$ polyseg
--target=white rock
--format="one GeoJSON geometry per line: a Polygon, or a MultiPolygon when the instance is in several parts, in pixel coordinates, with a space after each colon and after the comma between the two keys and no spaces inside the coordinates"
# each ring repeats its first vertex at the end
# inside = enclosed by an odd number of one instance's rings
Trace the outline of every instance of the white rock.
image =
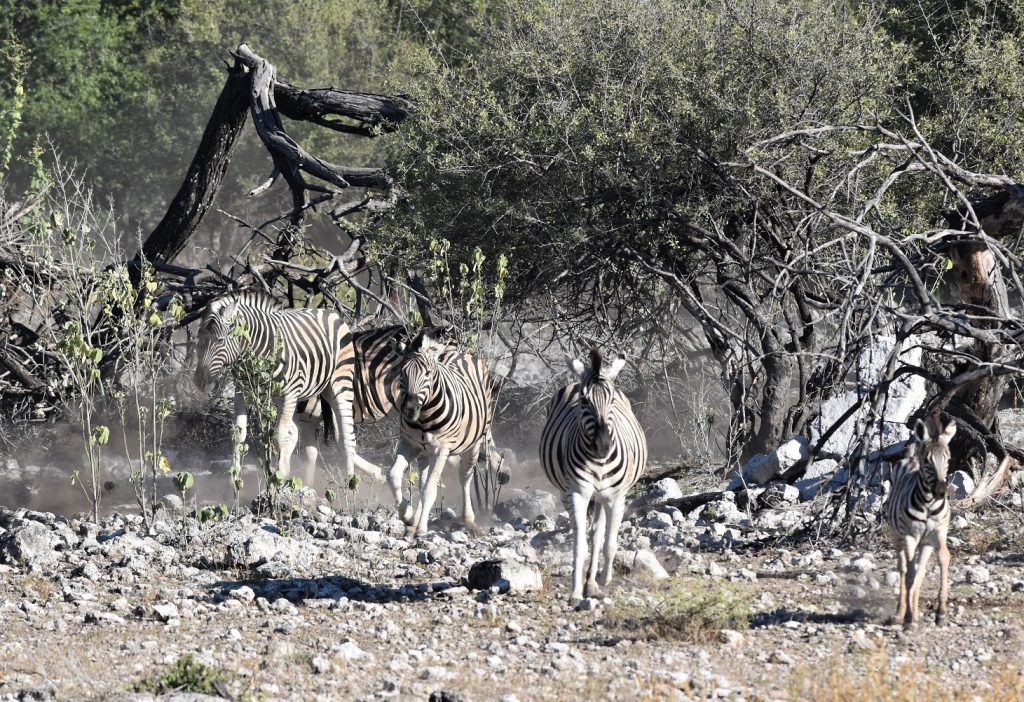
{"type": "Polygon", "coordinates": [[[728,629],[724,629],[719,632],[718,637],[719,642],[728,646],[737,646],[742,644],[745,640],[744,635],[738,631],[728,629]]]}
{"type": "Polygon", "coordinates": [[[178,618],[179,614],[177,606],[172,603],[156,604],[152,608],[154,614],[159,621],[166,623],[174,619],[178,618]]]}
{"type": "Polygon", "coordinates": [[[964,569],[966,582],[973,584],[981,584],[989,582],[991,578],[989,570],[983,566],[977,565],[979,566],[969,566],[964,569]]]}
{"type": "Polygon", "coordinates": [[[872,571],[875,567],[874,563],[868,558],[863,556],[852,561],[850,565],[856,572],[865,573],[872,571]]]}
{"type": "Polygon", "coordinates": [[[498,587],[501,592],[517,592],[534,591],[543,589],[543,580],[540,572],[528,565],[511,560],[500,560],[486,560],[473,564],[470,568],[467,579],[470,588],[481,590],[487,590],[493,587],[498,587]]]}
{"type": "Polygon", "coordinates": [[[331,646],[331,651],[337,655],[341,659],[348,661],[361,659],[369,655],[364,651],[350,638],[345,638],[338,644],[331,646]]]}
{"type": "Polygon", "coordinates": [[[974,481],[968,473],[961,471],[955,471],[948,479],[948,485],[952,488],[951,495],[952,499],[959,500],[964,499],[974,492],[976,486],[974,481]]]}
{"type": "Polygon", "coordinates": [[[645,549],[635,551],[621,550],[616,554],[616,560],[623,569],[628,572],[649,577],[658,580],[667,579],[669,575],[653,552],[645,549]]]}

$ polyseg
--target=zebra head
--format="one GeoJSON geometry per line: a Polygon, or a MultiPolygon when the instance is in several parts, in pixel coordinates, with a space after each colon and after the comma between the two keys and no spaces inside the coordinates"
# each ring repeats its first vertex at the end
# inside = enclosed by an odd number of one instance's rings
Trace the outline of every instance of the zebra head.
{"type": "Polygon", "coordinates": [[[205,391],[222,372],[242,354],[242,338],[231,333],[236,323],[242,302],[232,295],[211,301],[203,312],[197,340],[197,366],[194,376],[194,382],[199,389],[205,391]]]}
{"type": "Polygon", "coordinates": [[[616,392],[612,383],[627,362],[622,358],[615,359],[608,367],[604,365],[601,355],[595,348],[590,353],[591,363],[589,369],[578,359],[567,356],[570,370],[579,378],[579,397],[578,414],[585,443],[596,456],[606,456],[611,450],[615,422],[613,403],[616,392]]]}
{"type": "Polygon", "coordinates": [[[439,357],[446,347],[423,330],[408,345],[398,339],[395,343],[394,350],[403,356],[400,379],[401,401],[401,411],[406,420],[414,423],[418,421],[423,406],[431,396],[437,382],[439,357]]]}
{"type": "Polygon", "coordinates": [[[936,496],[946,495],[948,466],[950,461],[950,451],[949,444],[956,432],[956,422],[952,419],[943,424],[937,411],[924,421],[918,420],[915,425],[915,436],[920,445],[920,462],[921,478],[926,489],[936,496]]]}

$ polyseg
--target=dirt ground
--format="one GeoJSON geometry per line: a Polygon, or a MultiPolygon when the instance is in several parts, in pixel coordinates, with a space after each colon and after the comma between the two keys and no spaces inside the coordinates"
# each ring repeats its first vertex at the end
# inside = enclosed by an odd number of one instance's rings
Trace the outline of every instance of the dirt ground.
{"type": "MultiPolygon", "coordinates": [[[[160,681],[237,699],[562,700],[595,699],[1024,699],[1024,577],[1019,510],[995,509],[958,521],[953,529],[951,615],[943,628],[930,621],[938,570],[929,574],[926,617],[913,631],[884,624],[896,605],[893,555],[884,534],[858,545],[801,538],[741,544],[682,545],[690,523],[683,520],[674,545],[652,528],[625,525],[623,550],[649,545],[669,572],[668,579],[621,571],[607,592],[582,612],[568,606],[569,548],[563,533],[522,523],[498,526],[482,537],[447,528],[410,542],[386,509],[344,515],[320,506],[280,524],[247,516],[208,526],[185,521],[190,543],[182,543],[181,523],[170,517],[145,534],[136,518],[114,515],[97,527],[43,513],[3,512],[0,542],[7,545],[7,564],[0,567],[0,699],[148,699],[160,681]],[[517,559],[542,573],[540,591],[471,590],[462,584],[472,564],[486,558],[517,559]],[[12,538],[31,521],[46,527],[58,544],[53,552],[11,558],[12,538]],[[189,677],[181,669],[190,654],[201,672],[189,677]]],[[[697,518],[691,530],[710,529],[697,518]]]]}

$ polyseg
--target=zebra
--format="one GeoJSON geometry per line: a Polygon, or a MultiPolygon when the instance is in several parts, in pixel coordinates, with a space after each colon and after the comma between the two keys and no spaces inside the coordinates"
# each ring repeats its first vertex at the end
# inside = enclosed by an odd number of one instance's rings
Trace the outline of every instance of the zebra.
{"type": "MultiPolygon", "coordinates": [[[[289,309],[270,296],[258,292],[244,291],[225,295],[211,301],[203,311],[197,342],[198,360],[193,382],[201,389],[208,389],[214,379],[248,352],[266,356],[277,356],[276,378],[282,383],[282,403],[278,420],[278,476],[283,479],[290,473],[290,459],[298,440],[298,430],[293,418],[298,402],[318,396],[327,407],[344,455],[345,475],[350,476],[355,466],[378,480],[382,479],[381,469],[355,453],[352,409],[354,357],[351,331],[338,314],[324,310],[289,309]]],[[[240,470],[240,448],[246,439],[248,416],[240,390],[235,389],[236,428],[233,432],[233,469],[240,470]]]]}
{"type": "Polygon", "coordinates": [[[547,477],[562,493],[571,517],[574,534],[573,582],[570,604],[577,605],[584,596],[591,597],[599,594],[599,584],[607,585],[611,579],[614,558],[618,547],[618,530],[624,514],[626,492],[637,482],[644,470],[647,458],[647,446],[644,432],[633,413],[628,399],[612,385],[625,364],[625,359],[618,358],[606,366],[598,350],[590,351],[590,368],[571,356],[566,356],[569,368],[578,381],[561,388],[552,398],[540,442],[540,461],[547,477]],[[583,570],[588,553],[587,534],[587,517],[591,501],[595,501],[591,555],[585,588],[583,578],[583,570]],[[599,555],[603,545],[604,569],[597,579],[599,555]]]}
{"type": "Polygon", "coordinates": [[[893,622],[903,621],[905,627],[915,625],[919,616],[919,597],[925,573],[933,550],[937,550],[940,569],[940,588],[935,618],[936,624],[942,625],[946,614],[949,585],[948,578],[950,555],[947,545],[947,534],[950,518],[950,508],[947,496],[947,474],[950,457],[949,443],[956,431],[955,419],[943,424],[936,413],[924,421],[918,420],[915,425],[914,437],[909,454],[894,470],[891,492],[884,506],[884,512],[895,542],[900,574],[900,588],[898,609],[893,622]]]}
{"type": "Polygon", "coordinates": [[[486,367],[480,359],[469,353],[452,353],[424,329],[408,344],[396,339],[394,350],[402,355],[400,378],[401,394],[401,430],[399,446],[393,463],[387,474],[387,481],[409,536],[426,534],[430,512],[435,501],[442,470],[450,457],[459,457],[464,521],[469,529],[477,531],[472,496],[472,486],[479,454],[485,447],[492,419],[493,389],[486,367]],[[419,477],[420,500],[414,512],[409,500],[402,496],[402,481],[406,467],[426,452],[430,453],[429,464],[419,477]]]}
{"type": "MultiPolygon", "coordinates": [[[[374,423],[398,415],[402,392],[401,385],[404,354],[396,349],[396,345],[408,342],[407,329],[401,325],[391,325],[353,333],[352,342],[355,356],[353,417],[355,424],[374,423]]],[[[485,445],[487,450],[482,451],[479,460],[484,466],[473,473],[472,497],[471,503],[474,511],[489,514],[493,511],[493,502],[501,484],[508,482],[509,474],[503,456],[496,449],[488,426],[485,445]]],[[[308,464],[315,464],[317,453],[315,432],[321,420],[325,419],[325,437],[329,437],[333,429],[330,420],[331,415],[320,398],[313,397],[300,406],[299,416],[303,450],[308,464]]],[[[462,354],[455,345],[448,343],[441,352],[441,359],[452,359],[462,354]]],[[[435,339],[440,332],[435,328],[428,328],[426,333],[435,339]]],[[[457,456],[449,460],[461,460],[457,456]]]]}

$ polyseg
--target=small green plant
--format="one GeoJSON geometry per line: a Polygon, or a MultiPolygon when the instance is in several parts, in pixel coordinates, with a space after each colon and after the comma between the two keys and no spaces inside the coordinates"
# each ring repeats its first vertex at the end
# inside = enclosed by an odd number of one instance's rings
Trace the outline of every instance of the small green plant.
{"type": "Polygon", "coordinates": [[[749,625],[751,598],[749,591],[739,586],[726,583],[716,583],[713,587],[698,579],[674,579],[641,594],[634,593],[618,598],[605,620],[605,625],[630,637],[650,640],[655,639],[680,640],[698,643],[710,642],[723,629],[746,629],[749,625]]]}
{"type": "Polygon", "coordinates": [[[185,509],[187,491],[193,487],[194,483],[194,477],[190,471],[176,473],[173,478],[173,483],[181,498],[183,507],[181,518],[181,527],[182,539],[187,543],[188,539],[187,524],[187,509],[185,509]]]}
{"type": "MultiPolygon", "coordinates": [[[[249,432],[254,434],[263,470],[268,479],[272,506],[278,511],[278,491],[285,481],[276,464],[276,448],[278,411],[275,399],[283,393],[283,385],[276,375],[282,352],[281,342],[277,341],[271,354],[262,354],[248,350],[233,364],[231,369],[236,389],[241,393],[250,419],[255,419],[255,427],[250,427],[249,432]]],[[[230,474],[237,507],[238,492],[241,488],[241,460],[249,447],[243,442],[233,458],[230,474]]],[[[231,330],[231,334],[246,339],[250,338],[244,323],[240,322],[231,330]]],[[[235,431],[242,432],[242,428],[236,425],[235,431]]]]}
{"type": "Polygon", "coordinates": [[[177,692],[188,692],[220,696],[227,688],[227,679],[221,671],[201,663],[189,653],[177,659],[162,675],[141,680],[132,687],[134,692],[146,692],[159,695],[177,692]]]}

